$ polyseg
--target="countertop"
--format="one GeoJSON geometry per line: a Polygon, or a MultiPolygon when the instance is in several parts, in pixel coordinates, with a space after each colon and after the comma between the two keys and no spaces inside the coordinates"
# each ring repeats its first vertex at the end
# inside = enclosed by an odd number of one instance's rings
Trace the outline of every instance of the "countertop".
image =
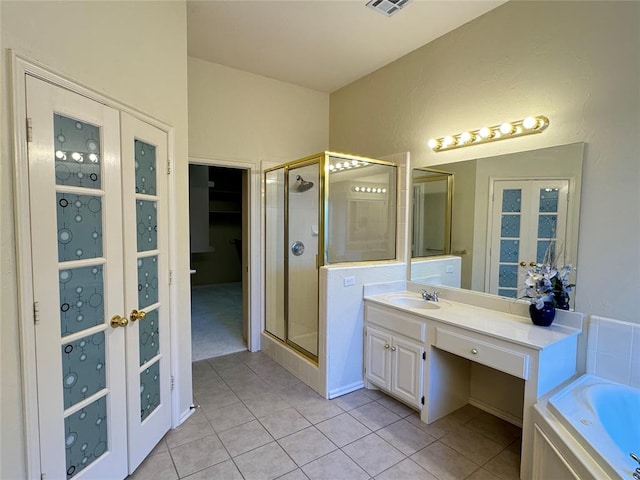
{"type": "Polygon", "coordinates": [[[534,349],[541,350],[555,343],[580,334],[582,330],[555,322],[549,327],[542,327],[534,325],[528,317],[508,313],[444,299],[440,303],[446,306],[436,309],[424,309],[401,305],[392,302],[391,298],[400,294],[420,298],[419,294],[409,291],[395,292],[364,296],[365,301],[396,309],[442,323],[493,337],[534,349]]]}

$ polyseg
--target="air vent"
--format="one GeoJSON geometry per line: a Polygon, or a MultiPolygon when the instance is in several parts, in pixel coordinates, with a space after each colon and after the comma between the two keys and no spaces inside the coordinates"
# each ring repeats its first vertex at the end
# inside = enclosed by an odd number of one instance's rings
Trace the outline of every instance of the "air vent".
{"type": "Polygon", "coordinates": [[[387,16],[391,16],[403,7],[412,0],[371,0],[365,5],[371,8],[382,13],[387,16]]]}

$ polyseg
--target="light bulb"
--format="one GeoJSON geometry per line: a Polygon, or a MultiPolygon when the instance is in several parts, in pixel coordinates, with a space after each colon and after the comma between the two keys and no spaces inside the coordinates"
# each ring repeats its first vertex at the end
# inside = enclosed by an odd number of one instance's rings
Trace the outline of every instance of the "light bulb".
{"type": "Polygon", "coordinates": [[[480,129],[479,132],[480,137],[484,138],[485,139],[489,138],[493,136],[493,130],[487,127],[484,127],[480,129]]]}
{"type": "Polygon", "coordinates": [[[352,160],[352,166],[356,167],[357,165],[358,167],[358,161],[356,160],[352,160]]]}
{"type": "Polygon", "coordinates": [[[357,192],[361,191],[360,190],[360,187],[357,186],[353,189],[357,192]]]}
{"type": "Polygon", "coordinates": [[[92,152],[89,156],[90,161],[94,163],[97,163],[98,159],[97,155],[93,153],[92,152]]]}
{"type": "Polygon", "coordinates": [[[513,125],[510,123],[506,122],[500,125],[500,132],[503,134],[509,134],[513,132],[513,125]]]}
{"type": "Polygon", "coordinates": [[[66,159],[66,155],[61,151],[56,151],[55,156],[59,159],[66,159]]]}
{"type": "Polygon", "coordinates": [[[371,188],[369,187],[367,187],[366,190],[366,192],[370,193],[371,192],[371,188]]]}
{"type": "Polygon", "coordinates": [[[387,191],[386,187],[385,189],[384,187],[382,190],[382,193],[386,193],[387,191]]]}
{"type": "Polygon", "coordinates": [[[522,124],[524,128],[528,130],[536,128],[538,124],[538,120],[533,117],[528,117],[523,120],[522,124]]]}
{"type": "Polygon", "coordinates": [[[341,169],[342,168],[342,164],[340,163],[338,163],[335,165],[337,169],[341,169]]]}
{"type": "Polygon", "coordinates": [[[436,139],[433,139],[433,138],[428,141],[428,145],[431,149],[435,149],[439,147],[440,146],[440,142],[436,139]]]}
{"type": "Polygon", "coordinates": [[[444,137],[443,141],[443,145],[445,146],[449,146],[453,144],[454,143],[454,139],[453,136],[449,136],[451,135],[444,137]]]}
{"type": "Polygon", "coordinates": [[[77,152],[73,152],[71,156],[73,160],[80,162],[82,161],[82,156],[81,154],[77,152]]]}
{"type": "Polygon", "coordinates": [[[467,131],[468,132],[464,132],[460,135],[460,139],[462,143],[468,143],[474,139],[474,135],[467,131]]]}
{"type": "Polygon", "coordinates": [[[335,166],[332,164],[329,165],[329,170],[332,171],[335,169],[335,166]]]}

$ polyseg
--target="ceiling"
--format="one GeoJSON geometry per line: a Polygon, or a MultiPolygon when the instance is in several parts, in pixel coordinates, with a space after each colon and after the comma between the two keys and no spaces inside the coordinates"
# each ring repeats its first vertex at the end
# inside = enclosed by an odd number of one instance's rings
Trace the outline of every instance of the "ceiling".
{"type": "Polygon", "coordinates": [[[324,92],[332,92],[372,72],[506,2],[506,0],[437,1],[427,0],[413,0],[390,18],[365,6],[366,0],[284,0],[280,1],[264,0],[187,0],[188,48],[189,56],[324,92]]]}

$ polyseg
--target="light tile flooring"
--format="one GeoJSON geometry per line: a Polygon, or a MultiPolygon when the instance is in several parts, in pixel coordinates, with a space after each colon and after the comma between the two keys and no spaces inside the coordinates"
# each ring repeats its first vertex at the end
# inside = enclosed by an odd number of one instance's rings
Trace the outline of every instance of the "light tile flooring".
{"type": "Polygon", "coordinates": [[[216,479],[349,480],[368,479],[391,480],[432,479],[505,480],[518,479],[521,429],[469,405],[430,425],[421,422],[417,413],[380,392],[363,389],[332,400],[325,400],[264,354],[247,351],[193,363],[194,396],[200,407],[180,428],[170,431],[133,475],[131,480],[216,479]]]}
{"type": "Polygon", "coordinates": [[[192,287],[191,306],[192,361],[195,361],[246,350],[246,346],[242,337],[242,324],[243,320],[242,301],[242,282],[196,286],[192,287]]]}

